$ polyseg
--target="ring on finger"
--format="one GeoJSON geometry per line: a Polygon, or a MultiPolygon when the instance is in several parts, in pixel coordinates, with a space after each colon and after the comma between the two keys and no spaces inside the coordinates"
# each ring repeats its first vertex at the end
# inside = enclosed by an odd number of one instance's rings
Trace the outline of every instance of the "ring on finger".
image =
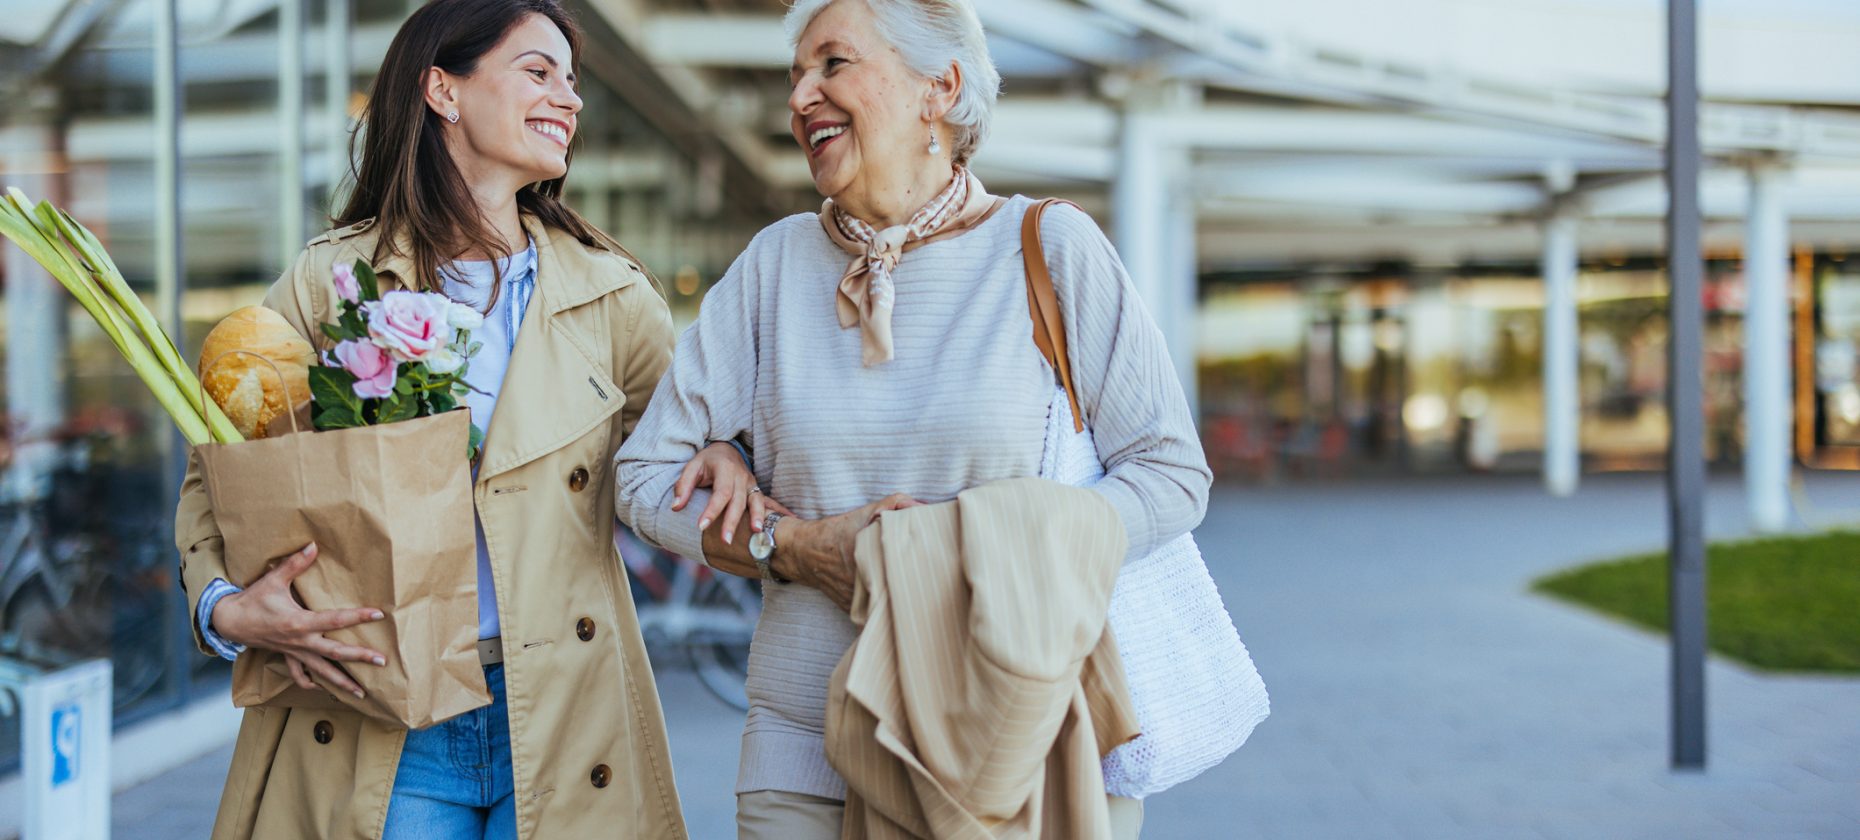
{"type": "Polygon", "coordinates": [[[748,494],[753,495],[762,493],[762,491],[759,487],[753,486],[749,489],[748,494]]]}

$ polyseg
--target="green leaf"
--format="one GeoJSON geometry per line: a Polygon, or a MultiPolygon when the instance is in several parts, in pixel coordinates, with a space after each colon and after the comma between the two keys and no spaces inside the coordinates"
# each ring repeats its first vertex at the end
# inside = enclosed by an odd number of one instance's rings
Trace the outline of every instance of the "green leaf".
{"type": "Polygon", "coordinates": [[[363,419],[353,408],[346,406],[325,407],[313,405],[312,420],[313,429],[320,431],[360,427],[366,425],[363,419]]]}
{"type": "Polygon", "coordinates": [[[458,407],[458,401],[449,393],[442,391],[433,393],[426,400],[430,409],[430,414],[437,415],[453,410],[458,407]]]}
{"type": "Polygon", "coordinates": [[[358,281],[360,297],[362,301],[371,301],[380,299],[378,279],[374,271],[365,261],[357,259],[353,266],[354,272],[358,281]]]}
{"type": "Polygon", "coordinates": [[[332,341],[338,343],[345,341],[349,337],[335,324],[324,323],[320,325],[321,332],[332,341]]]}
{"type": "Polygon", "coordinates": [[[368,327],[357,309],[347,309],[340,317],[338,323],[346,338],[353,339],[362,339],[368,336],[368,327]]]}
{"type": "Polygon", "coordinates": [[[353,427],[363,425],[363,403],[353,390],[355,376],[340,368],[313,365],[307,372],[314,406],[313,425],[318,430],[353,427]]]}
{"type": "Polygon", "coordinates": [[[414,383],[411,378],[401,378],[396,381],[394,390],[397,395],[404,397],[412,394],[414,390],[414,383]]]}
{"type": "Polygon", "coordinates": [[[377,423],[384,424],[399,422],[415,418],[419,414],[420,402],[417,398],[402,396],[398,394],[384,400],[377,415],[377,423]]]}
{"type": "Polygon", "coordinates": [[[476,460],[481,452],[485,437],[485,433],[474,422],[470,427],[468,447],[468,460],[476,460]]]}

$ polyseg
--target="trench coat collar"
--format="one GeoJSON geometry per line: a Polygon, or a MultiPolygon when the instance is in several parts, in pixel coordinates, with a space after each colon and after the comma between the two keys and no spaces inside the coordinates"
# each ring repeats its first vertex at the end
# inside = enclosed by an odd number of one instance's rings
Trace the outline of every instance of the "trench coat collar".
{"type": "MultiPolygon", "coordinates": [[[[526,311],[486,436],[477,477],[479,485],[573,442],[623,408],[627,398],[595,355],[615,339],[603,333],[626,325],[583,323],[573,316],[573,310],[647,279],[642,268],[626,255],[589,248],[570,234],[544,225],[533,215],[525,214],[521,221],[537,248],[536,288],[526,311]],[[498,420],[521,413],[522,421],[498,420]]],[[[356,256],[369,261],[383,281],[383,290],[405,288],[415,274],[406,236],[397,236],[394,248],[378,249],[380,231],[368,231],[364,222],[352,241],[356,256]]]]}
{"type": "Polygon", "coordinates": [[[621,410],[630,396],[622,392],[599,358],[612,359],[611,343],[618,337],[606,334],[629,326],[575,317],[576,309],[644,279],[637,266],[619,255],[591,251],[570,236],[552,231],[536,236],[539,225],[531,230],[538,247],[537,282],[529,310],[524,316],[486,439],[478,476],[480,484],[574,442],[621,410]],[[521,416],[521,423],[504,419],[521,416]]]}

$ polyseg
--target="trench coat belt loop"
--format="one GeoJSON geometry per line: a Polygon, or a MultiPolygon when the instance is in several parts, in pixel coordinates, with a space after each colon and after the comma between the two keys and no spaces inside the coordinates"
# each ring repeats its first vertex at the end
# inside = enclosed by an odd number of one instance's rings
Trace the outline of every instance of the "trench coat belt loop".
{"type": "Polygon", "coordinates": [[[477,645],[478,657],[482,666],[486,667],[501,664],[504,658],[501,636],[478,640],[477,645]]]}

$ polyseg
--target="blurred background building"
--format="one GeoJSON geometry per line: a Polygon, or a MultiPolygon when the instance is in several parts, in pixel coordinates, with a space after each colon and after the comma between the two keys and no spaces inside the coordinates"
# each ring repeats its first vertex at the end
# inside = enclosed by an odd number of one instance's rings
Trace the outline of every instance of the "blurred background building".
{"type": "MultiPolygon", "coordinates": [[[[1542,471],[1549,493],[1574,493],[1583,471],[1658,468],[1665,450],[1665,287],[1661,261],[1664,5],[1656,0],[977,0],[1006,81],[992,136],[974,166],[995,192],[1069,197],[1104,223],[1168,337],[1218,475],[1228,481],[1337,480],[1380,474],[1542,471]]],[[[62,204],[98,232],[133,283],[180,318],[190,359],[206,329],[233,308],[252,303],[326,221],[350,162],[348,136],[408,0],[0,0],[0,181],[62,204]],[[178,22],[178,82],[165,82],[159,22],[171,6],[178,22]]],[[[1791,468],[1860,468],[1860,49],[1860,6],[1843,0],[1715,0],[1703,6],[1708,452],[1717,464],[1747,466],[1750,515],[1764,528],[1786,524],[1791,468]]],[[[4,259],[5,481],[0,484],[0,657],[110,656],[121,724],[224,699],[225,668],[193,652],[176,586],[170,532],[176,450],[166,420],[92,322],[17,249],[4,259]]],[[[630,247],[658,274],[681,324],[760,226],[819,204],[788,130],[781,0],[567,0],[587,30],[580,132],[568,202],[630,247]]],[[[0,774],[17,765],[17,727],[0,721],[0,774]]]]}

